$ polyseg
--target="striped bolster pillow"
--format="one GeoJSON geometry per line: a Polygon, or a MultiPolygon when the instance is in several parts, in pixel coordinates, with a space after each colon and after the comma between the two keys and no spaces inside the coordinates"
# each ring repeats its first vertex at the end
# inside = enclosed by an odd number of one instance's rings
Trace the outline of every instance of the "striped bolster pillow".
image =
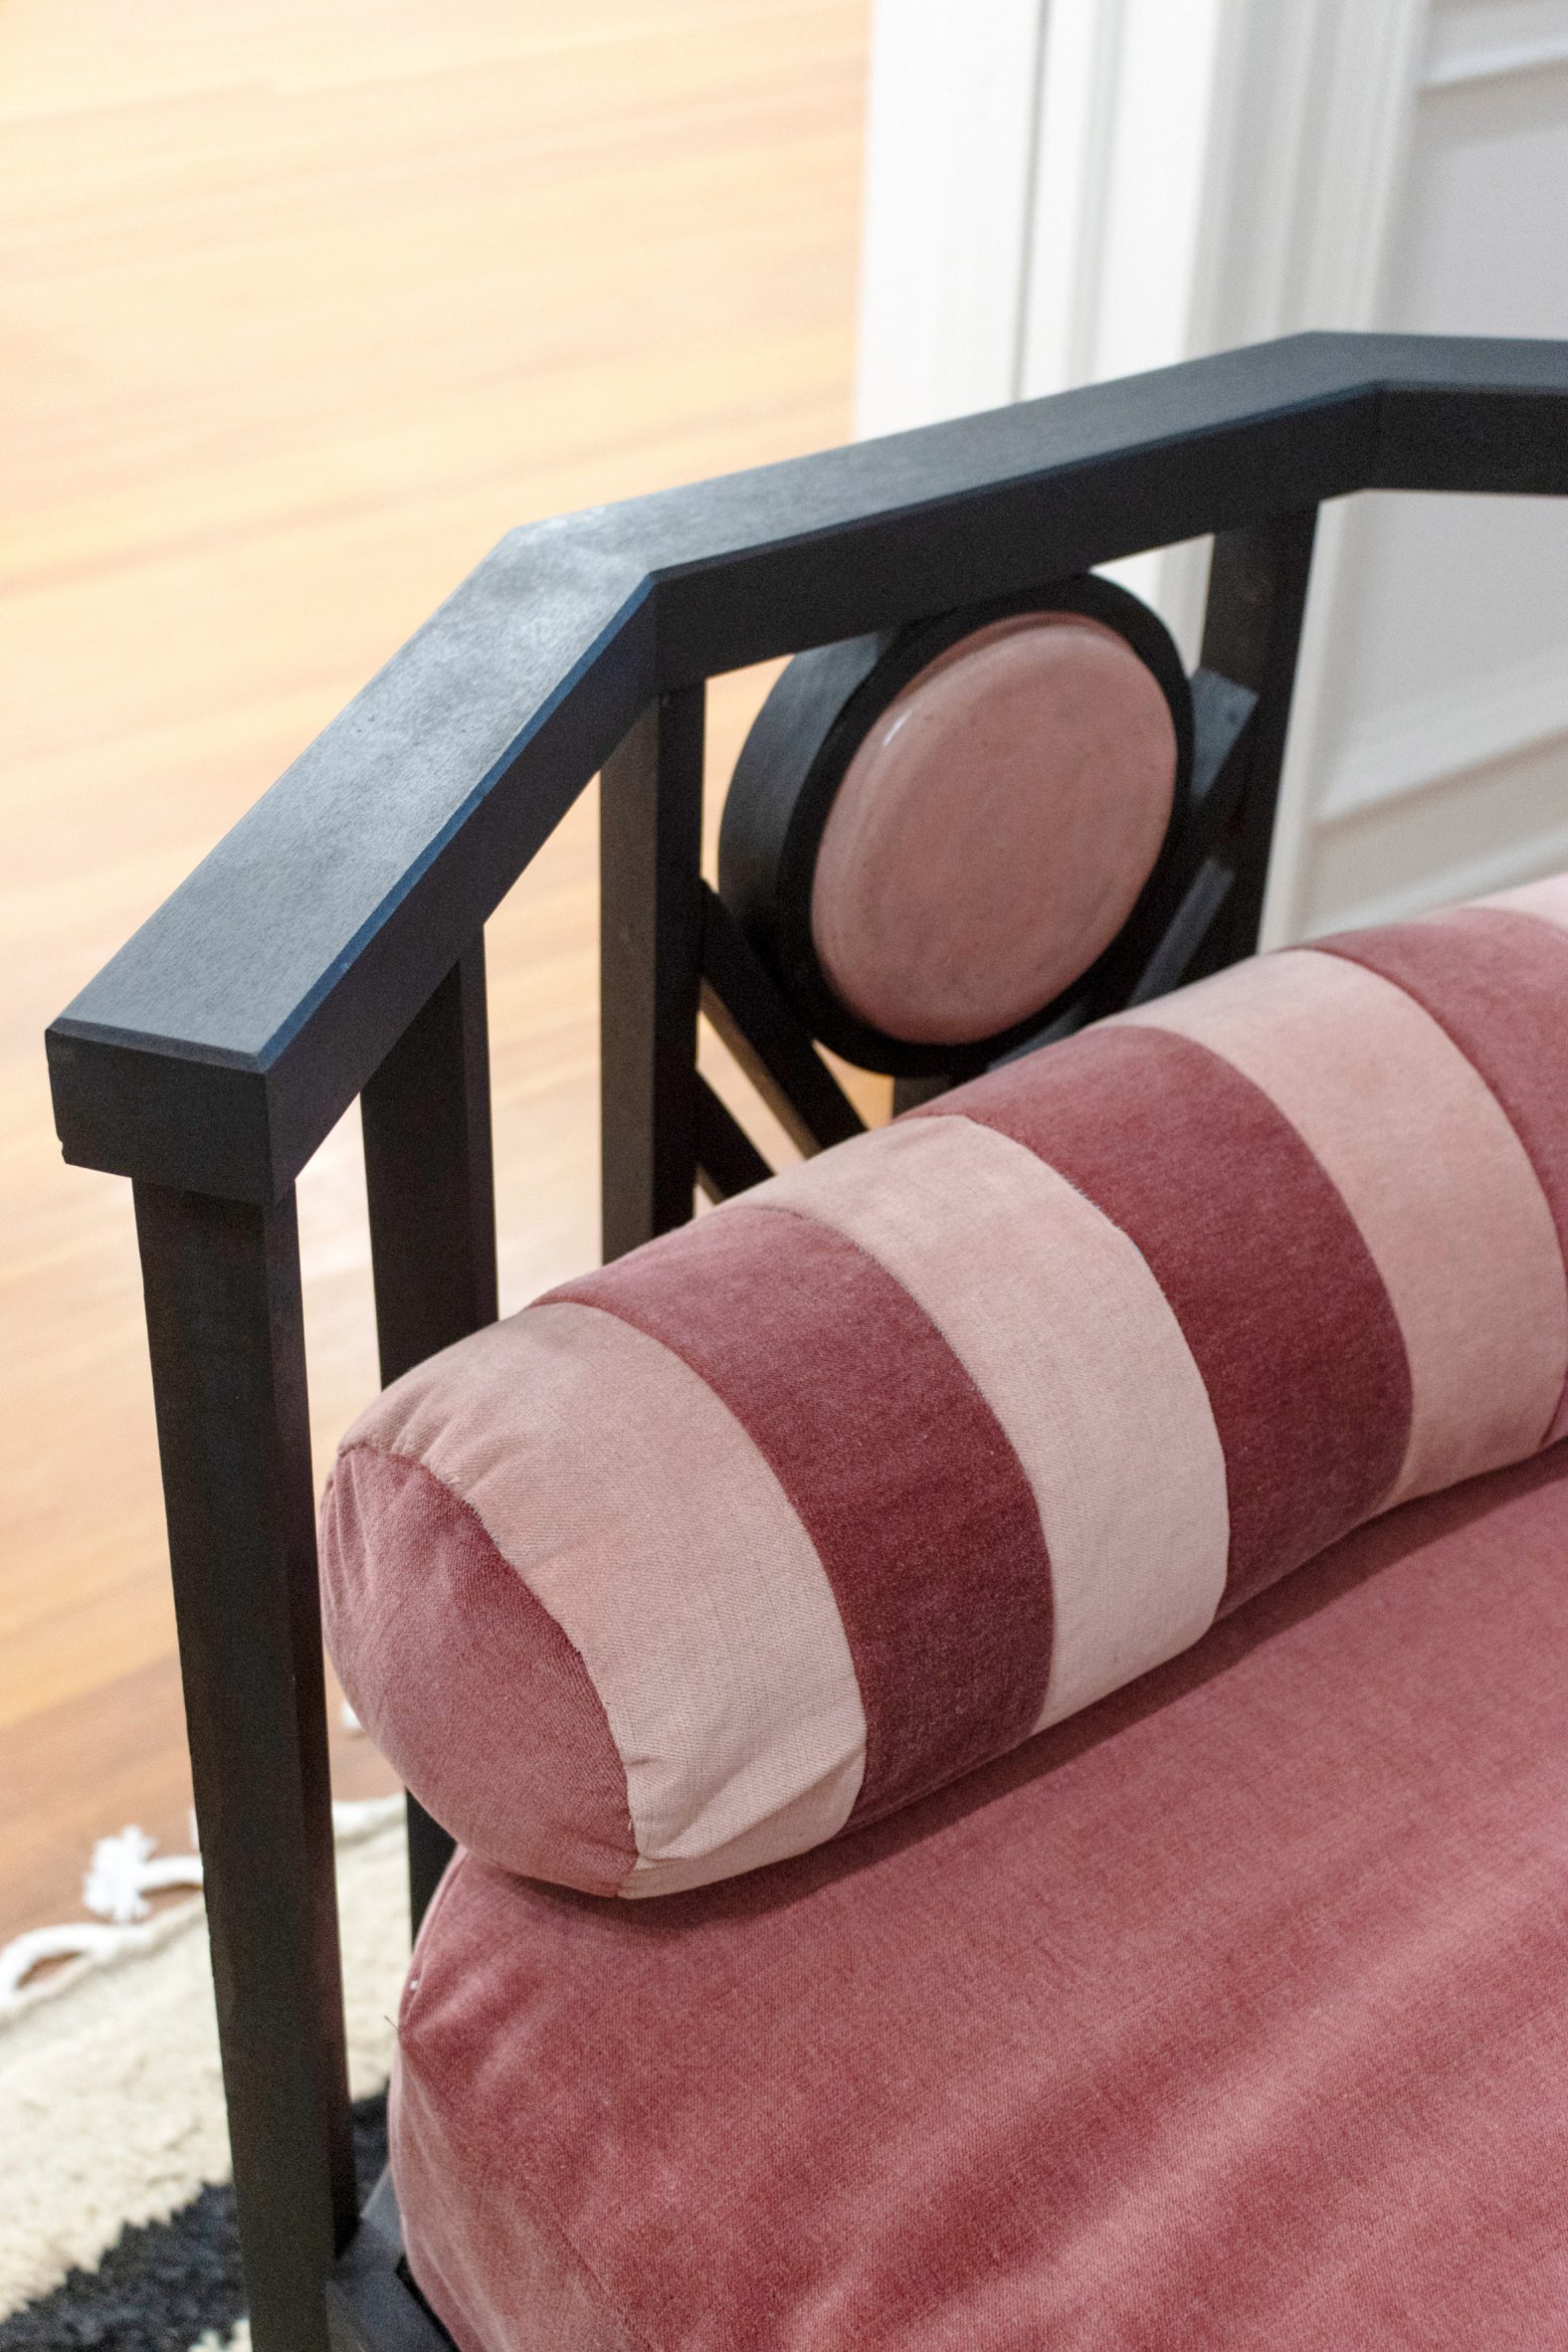
{"type": "Polygon", "coordinates": [[[816,1159],[445,1352],[391,1387],[344,1442],[323,1508],[328,1639],[345,1688],[366,1725],[427,1806],[476,1852],[518,1871],[625,1896],[685,1888],[798,1852],[945,1783],[1194,1643],[1215,1618],[1380,1509],[1529,1455],[1561,1432],[1568,1357],[1568,877],[1444,914],[1271,954],[1007,1067],[816,1159]]]}

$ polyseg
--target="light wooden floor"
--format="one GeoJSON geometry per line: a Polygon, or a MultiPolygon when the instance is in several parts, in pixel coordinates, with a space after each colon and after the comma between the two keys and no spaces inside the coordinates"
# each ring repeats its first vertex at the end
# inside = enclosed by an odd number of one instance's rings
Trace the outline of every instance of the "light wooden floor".
{"type": "MultiPolygon", "coordinates": [[[[868,0],[7,0],[0,12],[0,303],[4,319],[3,777],[5,985],[0,1013],[0,1931],[71,1915],[92,1837],[130,1819],[183,1844],[186,1780],[127,1187],[62,1166],[52,1133],[40,1036],[46,1021],[511,522],[836,442],[849,431],[868,0]]],[[[515,1305],[595,1255],[594,815],[580,807],[490,928],[503,1305],[515,1305]]],[[[318,1462],[375,1384],[357,1134],[345,1121],[300,1185],[318,1462]]],[[[761,686],[750,676],[713,689],[714,775],[725,772],[761,686]]],[[[337,1741],[341,1787],[367,1790],[382,1771],[362,1742],[337,1741]]]]}

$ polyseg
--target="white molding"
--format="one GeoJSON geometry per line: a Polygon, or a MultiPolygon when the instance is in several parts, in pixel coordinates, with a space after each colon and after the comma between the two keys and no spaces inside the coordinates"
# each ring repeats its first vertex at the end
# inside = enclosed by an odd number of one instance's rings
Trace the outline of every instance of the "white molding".
{"type": "Polygon", "coordinates": [[[1047,0],[875,0],[871,65],[856,426],[863,437],[1008,403],[1017,396],[1019,344],[1038,130],[1040,63],[1047,0]]]}
{"type": "Polygon", "coordinates": [[[1020,393],[1032,396],[1171,362],[1191,354],[1193,290],[1199,268],[1220,27],[1231,0],[1051,0],[1042,57],[1041,124],[1020,347],[1020,393]]]}
{"type": "Polygon", "coordinates": [[[1460,53],[1436,62],[1423,78],[1422,89],[1429,92],[1444,91],[1568,66],[1568,33],[1531,42],[1460,53]]]}
{"type": "MultiPolygon", "coordinates": [[[[1019,335],[1018,396],[1031,397],[1181,360],[1192,354],[1194,298],[1202,265],[1221,27],[1234,0],[1050,0],[1041,60],[1041,112],[1019,335]]],[[[1201,619],[1207,553],[1204,547],[1158,551],[1107,568],[1160,609],[1192,660],[1201,619]]]]}
{"type": "MultiPolygon", "coordinates": [[[[1300,0],[1288,10],[1233,2],[1229,83],[1231,117],[1216,136],[1226,170],[1216,189],[1208,251],[1208,342],[1219,345],[1313,327],[1366,328],[1379,324],[1391,241],[1407,170],[1418,84],[1428,33],[1428,0],[1300,0]],[[1259,206],[1250,192],[1273,185],[1272,202],[1259,206]]],[[[1305,893],[1307,852],[1320,812],[1319,782],[1326,760],[1332,711],[1333,629],[1346,578],[1346,510],[1332,505],[1320,515],[1263,927],[1269,945],[1296,934],[1305,893]]]]}
{"type": "Polygon", "coordinates": [[[1568,63],[1568,7],[1563,0],[1435,0],[1423,89],[1429,92],[1456,89],[1559,68],[1568,63]]]}
{"type": "Polygon", "coordinates": [[[1407,919],[1437,907],[1485,895],[1568,870],[1568,825],[1507,843],[1495,850],[1428,873],[1418,880],[1336,910],[1304,934],[1310,938],[1339,930],[1407,919]]]}
{"type": "Polygon", "coordinates": [[[1043,38],[1036,157],[1018,333],[1018,397],[1030,397],[1082,384],[1094,376],[1101,272],[1103,262],[1120,55],[1126,11],[1122,0],[1051,0],[1043,38]]]}
{"type": "Polygon", "coordinates": [[[1556,653],[1540,656],[1481,681],[1467,680],[1418,701],[1384,711],[1374,724],[1361,726],[1336,759],[1319,794],[1316,816],[1319,826],[1339,826],[1387,804],[1442,787],[1465,775],[1503,764],[1568,736],[1568,666],[1556,653]]]}

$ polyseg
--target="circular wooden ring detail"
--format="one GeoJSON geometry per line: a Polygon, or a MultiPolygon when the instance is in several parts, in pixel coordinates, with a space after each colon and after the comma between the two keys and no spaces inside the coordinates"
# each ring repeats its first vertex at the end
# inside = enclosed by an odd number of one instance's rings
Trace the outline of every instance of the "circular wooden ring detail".
{"type": "Polygon", "coordinates": [[[760,711],[737,761],[719,836],[720,892],[817,1038],[860,1066],[909,1076],[976,1067],[1031,1035],[1109,950],[1157,869],[1191,773],[1193,723],[1190,685],[1169,634],[1151,610],[1111,583],[1091,574],[897,632],[818,649],[789,663],[760,711]]]}

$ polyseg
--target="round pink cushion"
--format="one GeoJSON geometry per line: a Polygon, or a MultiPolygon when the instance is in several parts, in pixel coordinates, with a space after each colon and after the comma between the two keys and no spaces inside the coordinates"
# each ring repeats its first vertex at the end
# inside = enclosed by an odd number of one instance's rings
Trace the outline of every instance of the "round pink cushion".
{"type": "Polygon", "coordinates": [[[1178,758],[1169,703],[1152,674],[1119,634],[1078,614],[1025,614],[972,633],[919,673],[883,711],[855,754],[828,817],[814,876],[811,928],[820,965],[846,1007],[882,1033],[915,1044],[962,1044],[994,1036],[1043,1007],[1091,963],[1121,927],[1153,866],[1169,820],[1178,758]]]}

